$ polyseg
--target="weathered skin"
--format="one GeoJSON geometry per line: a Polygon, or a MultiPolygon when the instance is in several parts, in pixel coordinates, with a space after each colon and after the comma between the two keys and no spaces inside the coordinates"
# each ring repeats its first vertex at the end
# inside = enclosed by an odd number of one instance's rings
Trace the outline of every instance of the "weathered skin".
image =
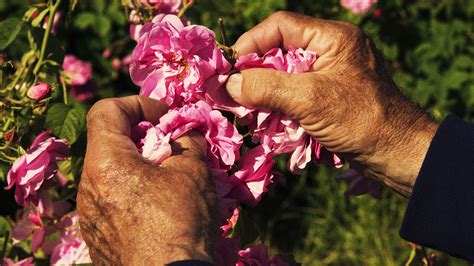
{"type": "MultiPolygon", "coordinates": [[[[281,111],[300,121],[305,130],[331,151],[338,153],[350,162],[352,168],[389,186],[404,196],[409,196],[429,145],[438,126],[423,109],[403,96],[385,69],[381,58],[372,41],[359,28],[347,23],[316,19],[286,12],[278,12],[239,38],[234,47],[238,56],[254,52],[262,54],[274,47],[298,47],[317,52],[320,57],[313,66],[314,72],[292,74],[266,69],[250,69],[232,76],[227,85],[227,91],[241,104],[281,111]]],[[[164,105],[150,99],[138,97],[103,100],[93,107],[88,116],[88,145],[84,169],[77,200],[82,232],[95,264],[157,265],[185,259],[199,259],[212,261],[212,244],[218,233],[212,231],[216,226],[216,194],[204,160],[205,142],[200,136],[189,136],[181,138],[174,154],[159,167],[150,164],[141,157],[129,137],[131,127],[144,119],[155,123],[165,111],[164,105]]]]}
{"type": "Polygon", "coordinates": [[[212,260],[214,238],[218,233],[212,231],[218,228],[215,217],[217,198],[205,161],[206,141],[199,135],[181,137],[174,148],[174,155],[167,159],[158,167],[145,160],[137,151],[130,137],[131,126],[145,119],[155,123],[166,110],[165,105],[158,101],[143,97],[133,96],[127,98],[102,100],[95,105],[88,114],[88,141],[87,152],[77,200],[81,230],[84,238],[90,249],[92,261],[97,265],[160,265],[178,260],[191,259],[212,260]]]}
{"type": "Polygon", "coordinates": [[[261,23],[240,37],[234,46],[238,56],[253,53],[263,54],[274,47],[300,47],[318,53],[319,57],[313,65],[313,72],[293,74],[267,69],[249,69],[232,76],[227,84],[228,93],[238,102],[244,105],[265,108],[283,112],[300,121],[302,127],[328,149],[341,155],[350,162],[352,168],[389,186],[404,196],[409,196],[429,145],[438,126],[423,109],[403,96],[384,67],[382,59],[374,44],[362,30],[350,23],[317,19],[288,12],[277,12],[261,23]]]}

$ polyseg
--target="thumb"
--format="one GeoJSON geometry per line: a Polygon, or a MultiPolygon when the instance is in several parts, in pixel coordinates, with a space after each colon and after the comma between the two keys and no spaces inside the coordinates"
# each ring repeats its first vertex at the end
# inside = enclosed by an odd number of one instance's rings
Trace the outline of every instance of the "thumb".
{"type": "Polygon", "coordinates": [[[241,105],[279,111],[299,120],[301,114],[299,111],[302,107],[307,108],[310,100],[314,98],[314,84],[317,84],[314,73],[289,73],[271,69],[257,68],[253,68],[231,75],[226,85],[227,92],[233,99],[241,105]]]}
{"type": "Polygon", "coordinates": [[[207,162],[207,142],[201,133],[194,131],[190,131],[184,135],[172,142],[171,141],[172,152],[172,156],[171,156],[164,160],[161,164],[162,167],[175,168],[185,168],[190,165],[196,164],[203,163],[207,162]]]}

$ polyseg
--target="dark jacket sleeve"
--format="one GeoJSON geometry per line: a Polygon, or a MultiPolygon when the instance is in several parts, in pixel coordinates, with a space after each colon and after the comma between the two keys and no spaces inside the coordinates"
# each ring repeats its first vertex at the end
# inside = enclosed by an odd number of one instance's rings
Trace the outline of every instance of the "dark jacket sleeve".
{"type": "Polygon", "coordinates": [[[417,179],[408,205],[400,232],[401,237],[411,242],[426,246],[469,261],[474,263],[474,125],[453,116],[449,116],[440,125],[430,146],[417,179]]]}

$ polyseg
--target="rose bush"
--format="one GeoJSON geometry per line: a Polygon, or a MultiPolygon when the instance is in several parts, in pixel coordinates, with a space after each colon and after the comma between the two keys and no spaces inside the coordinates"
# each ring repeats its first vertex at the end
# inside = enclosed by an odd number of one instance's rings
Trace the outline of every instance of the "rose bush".
{"type": "Polygon", "coordinates": [[[381,200],[376,202],[365,196],[348,202],[344,197],[344,190],[334,183],[337,169],[344,163],[307,135],[298,123],[279,113],[240,106],[228,98],[223,86],[231,72],[253,67],[271,68],[292,73],[309,71],[319,55],[295,47],[286,51],[276,48],[263,55],[252,54],[243,56],[234,61],[226,39],[235,40],[243,31],[278,9],[288,9],[357,23],[370,33],[388,60],[398,82],[439,118],[449,111],[469,119],[473,101],[468,89],[472,83],[468,65],[471,54],[464,48],[466,32],[464,9],[456,9],[454,4],[439,5],[432,13],[420,0],[412,3],[334,0],[329,2],[268,0],[249,3],[240,0],[218,1],[203,0],[198,2],[173,0],[155,1],[115,1],[86,1],[46,0],[37,5],[17,2],[0,5],[0,110],[0,176],[7,190],[0,194],[0,242],[3,264],[12,265],[89,263],[88,250],[80,234],[75,206],[75,195],[84,157],[85,137],[85,113],[92,103],[101,98],[138,93],[164,101],[171,109],[156,125],[143,121],[134,128],[132,137],[142,155],[157,165],[170,155],[174,139],[191,130],[201,133],[208,143],[208,163],[218,191],[221,229],[217,247],[218,264],[255,265],[281,265],[294,263],[288,255],[274,255],[278,253],[295,253],[297,260],[307,263],[362,264],[400,264],[412,255],[422,258],[422,248],[410,248],[396,236],[404,204],[382,190],[377,183],[354,172],[343,173],[336,178],[352,181],[345,194],[356,195],[367,193],[381,200]],[[407,38],[388,30],[410,28],[418,37],[407,38]],[[216,23],[218,15],[224,17],[227,36],[216,23]],[[463,99],[460,110],[452,104],[463,99]],[[427,34],[426,25],[433,26],[433,32],[427,34]],[[9,15],[24,19],[3,19],[9,15]],[[430,48],[437,43],[444,49],[430,48]],[[323,162],[315,166],[312,162],[323,162]]]}

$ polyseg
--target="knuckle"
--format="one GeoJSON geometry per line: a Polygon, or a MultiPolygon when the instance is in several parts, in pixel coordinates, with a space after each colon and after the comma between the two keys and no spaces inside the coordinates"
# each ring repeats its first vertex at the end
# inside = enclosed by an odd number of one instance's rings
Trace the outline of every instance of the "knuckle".
{"type": "Polygon", "coordinates": [[[359,27],[351,23],[345,22],[339,22],[341,26],[340,29],[340,34],[341,34],[343,38],[356,42],[362,38],[366,36],[363,30],[359,27]]]}
{"type": "Polygon", "coordinates": [[[271,20],[278,21],[288,19],[291,15],[293,13],[286,11],[277,11],[270,15],[269,19],[271,20]]]}
{"type": "Polygon", "coordinates": [[[103,113],[108,112],[119,109],[118,105],[115,99],[103,99],[94,104],[90,110],[87,115],[87,122],[88,124],[92,124],[94,122],[103,118],[103,113]]]}

